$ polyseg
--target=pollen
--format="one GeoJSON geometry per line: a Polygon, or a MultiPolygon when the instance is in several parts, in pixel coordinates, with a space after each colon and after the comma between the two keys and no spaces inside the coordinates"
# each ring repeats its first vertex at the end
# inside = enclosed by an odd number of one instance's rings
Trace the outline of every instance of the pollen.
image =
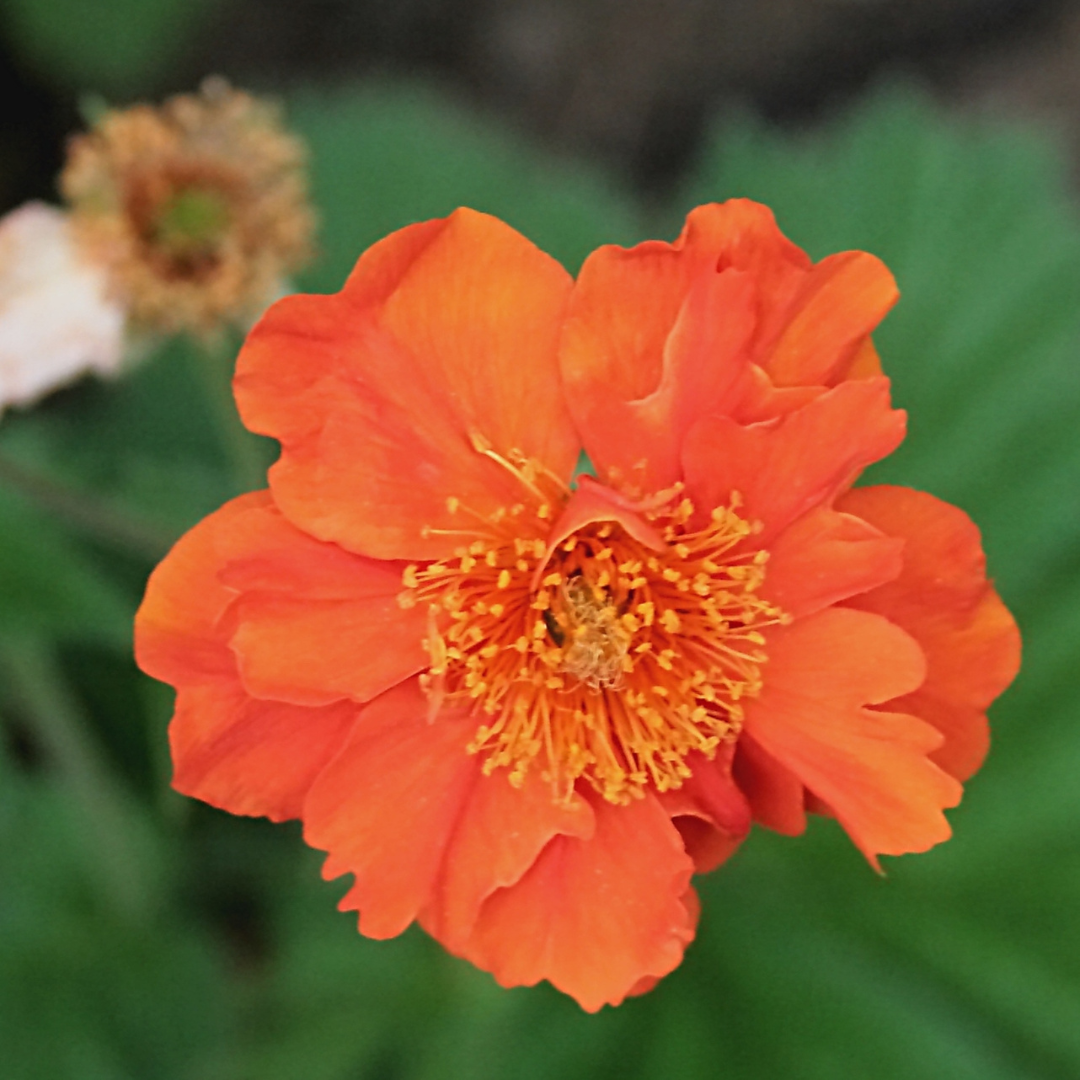
{"type": "Polygon", "coordinates": [[[759,695],[766,661],[764,628],[788,621],[783,612],[760,597],[766,563],[765,553],[753,547],[754,526],[737,514],[737,500],[701,516],[685,501],[645,514],[669,546],[655,553],[612,522],[589,524],[557,545],[550,555],[535,534],[546,530],[551,509],[546,500],[525,513],[498,516],[496,533],[447,559],[404,569],[402,606],[428,605],[439,631],[428,633],[429,671],[423,682],[442,707],[464,707],[477,717],[477,729],[468,751],[481,757],[486,774],[505,769],[515,785],[536,768],[557,799],[568,799],[579,781],[589,784],[609,801],[620,805],[653,790],[677,789],[690,774],[687,758],[696,751],[710,757],[741,730],[744,701],[759,695]]]}

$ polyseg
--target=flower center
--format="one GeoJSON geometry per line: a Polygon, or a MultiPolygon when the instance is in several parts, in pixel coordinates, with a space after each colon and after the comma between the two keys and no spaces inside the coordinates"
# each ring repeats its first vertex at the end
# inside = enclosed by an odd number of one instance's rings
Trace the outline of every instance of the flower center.
{"type": "Polygon", "coordinates": [[[547,527],[548,507],[542,506],[536,522],[527,519],[523,506],[499,518],[499,527],[519,533],[480,538],[458,549],[454,558],[405,569],[401,606],[429,605],[429,669],[421,678],[435,713],[444,703],[470,708],[480,721],[469,751],[484,756],[484,772],[508,767],[510,783],[520,786],[530,768],[538,767],[558,798],[569,798],[577,779],[584,779],[612,803],[625,803],[650,787],[660,791],[679,787],[690,774],[686,758],[694,751],[712,757],[721,743],[736,737],[743,719],[741,700],[760,693],[764,627],[787,621],[785,614],[759,597],[768,553],[749,546],[755,528],[737,514],[737,497],[730,506],[714,509],[705,526],[689,527],[695,512],[690,500],[644,515],[668,543],[662,552],[653,551],[612,521],[590,524],[569,536],[552,551],[535,533],[547,527]]]}
{"type": "Polygon", "coordinates": [[[141,243],[143,256],[155,266],[158,273],[168,280],[201,281],[218,269],[223,256],[223,248],[236,228],[236,206],[242,203],[245,193],[243,181],[234,169],[202,163],[173,161],[149,166],[127,178],[125,201],[126,215],[141,243]]]}
{"type": "Polygon", "coordinates": [[[231,216],[230,207],[219,192],[204,188],[191,187],[175,192],[160,208],[153,224],[154,241],[159,248],[175,259],[192,261],[211,257],[222,237],[229,228],[231,216]]]}

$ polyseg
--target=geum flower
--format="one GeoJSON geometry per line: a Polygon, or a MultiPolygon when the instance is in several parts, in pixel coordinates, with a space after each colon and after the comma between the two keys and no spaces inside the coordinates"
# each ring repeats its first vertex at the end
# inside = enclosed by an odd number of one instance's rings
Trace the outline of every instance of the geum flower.
{"type": "Polygon", "coordinates": [[[340,906],[359,910],[362,933],[391,938],[417,919],[440,942],[510,986],[548,979],[590,1011],[646,989],[680,963],[699,911],[690,876],[719,866],[745,838],[753,818],[786,834],[803,830],[807,810],[835,816],[869,860],[927,849],[950,835],[945,815],[987,750],[985,708],[1015,675],[1017,629],[986,578],[977,530],[962,512],[928,495],[897,487],[850,488],[861,469],[891,452],[904,437],[904,414],[893,409],[868,335],[897,297],[892,277],[875,257],[849,252],[815,264],[781,235],[766,208],[738,200],[695,210],[677,243],[599,249],[576,281],[505,224],[468,210],[401,230],[366,252],[340,294],[282,299],[253,330],[239,358],[234,390],[247,426],[282,442],[269,489],[231,502],[184,537],[152,577],[136,630],[142,668],[179,689],[171,736],[177,789],[236,813],[303,819],[306,841],[327,853],[325,877],[355,876],[340,906]],[[598,476],[573,479],[583,447],[598,476]]]}

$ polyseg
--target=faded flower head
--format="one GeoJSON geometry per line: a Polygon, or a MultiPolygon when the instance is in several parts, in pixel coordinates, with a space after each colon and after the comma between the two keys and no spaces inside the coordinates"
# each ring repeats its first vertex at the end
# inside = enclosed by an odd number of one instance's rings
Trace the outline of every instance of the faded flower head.
{"type": "Polygon", "coordinates": [[[123,355],[124,310],[107,295],[107,281],[102,270],[81,256],[73,242],[69,220],[61,211],[40,203],[28,203],[0,218],[0,406],[27,404],[88,371],[111,373],[120,365],[123,355]]]}
{"type": "Polygon", "coordinates": [[[144,105],[107,112],[89,133],[74,138],[60,182],[78,237],[91,257],[109,266],[115,292],[128,307],[134,325],[165,332],[210,331],[223,322],[248,322],[279,294],[284,276],[301,266],[308,254],[314,219],[307,202],[301,143],[284,130],[273,107],[216,79],[208,79],[198,94],[174,96],[159,107],[144,105]]]}

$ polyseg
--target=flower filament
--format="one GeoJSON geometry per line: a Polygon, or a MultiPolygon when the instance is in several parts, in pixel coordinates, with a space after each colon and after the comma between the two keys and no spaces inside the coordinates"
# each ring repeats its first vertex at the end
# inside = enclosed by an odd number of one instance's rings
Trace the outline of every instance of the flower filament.
{"type": "MultiPolygon", "coordinates": [[[[429,605],[428,671],[420,677],[436,714],[443,703],[472,710],[480,722],[468,751],[484,756],[485,773],[507,767],[511,784],[520,785],[535,762],[558,798],[569,798],[578,779],[585,779],[609,801],[623,804],[652,786],[658,792],[679,787],[690,774],[687,758],[694,751],[711,757],[722,742],[736,737],[743,719],[742,701],[760,693],[764,627],[787,621],[785,614],[759,596],[768,553],[748,547],[755,528],[737,514],[737,495],[728,506],[714,509],[704,525],[694,524],[695,509],[688,499],[644,514],[668,543],[665,551],[652,551],[612,521],[586,525],[548,552],[549,503],[544,500],[527,513],[524,505],[490,516],[482,532],[469,521],[460,533],[477,537],[446,559],[405,569],[401,606],[429,605]]],[[[454,513],[469,513],[453,498],[447,504],[454,513]]]]}

